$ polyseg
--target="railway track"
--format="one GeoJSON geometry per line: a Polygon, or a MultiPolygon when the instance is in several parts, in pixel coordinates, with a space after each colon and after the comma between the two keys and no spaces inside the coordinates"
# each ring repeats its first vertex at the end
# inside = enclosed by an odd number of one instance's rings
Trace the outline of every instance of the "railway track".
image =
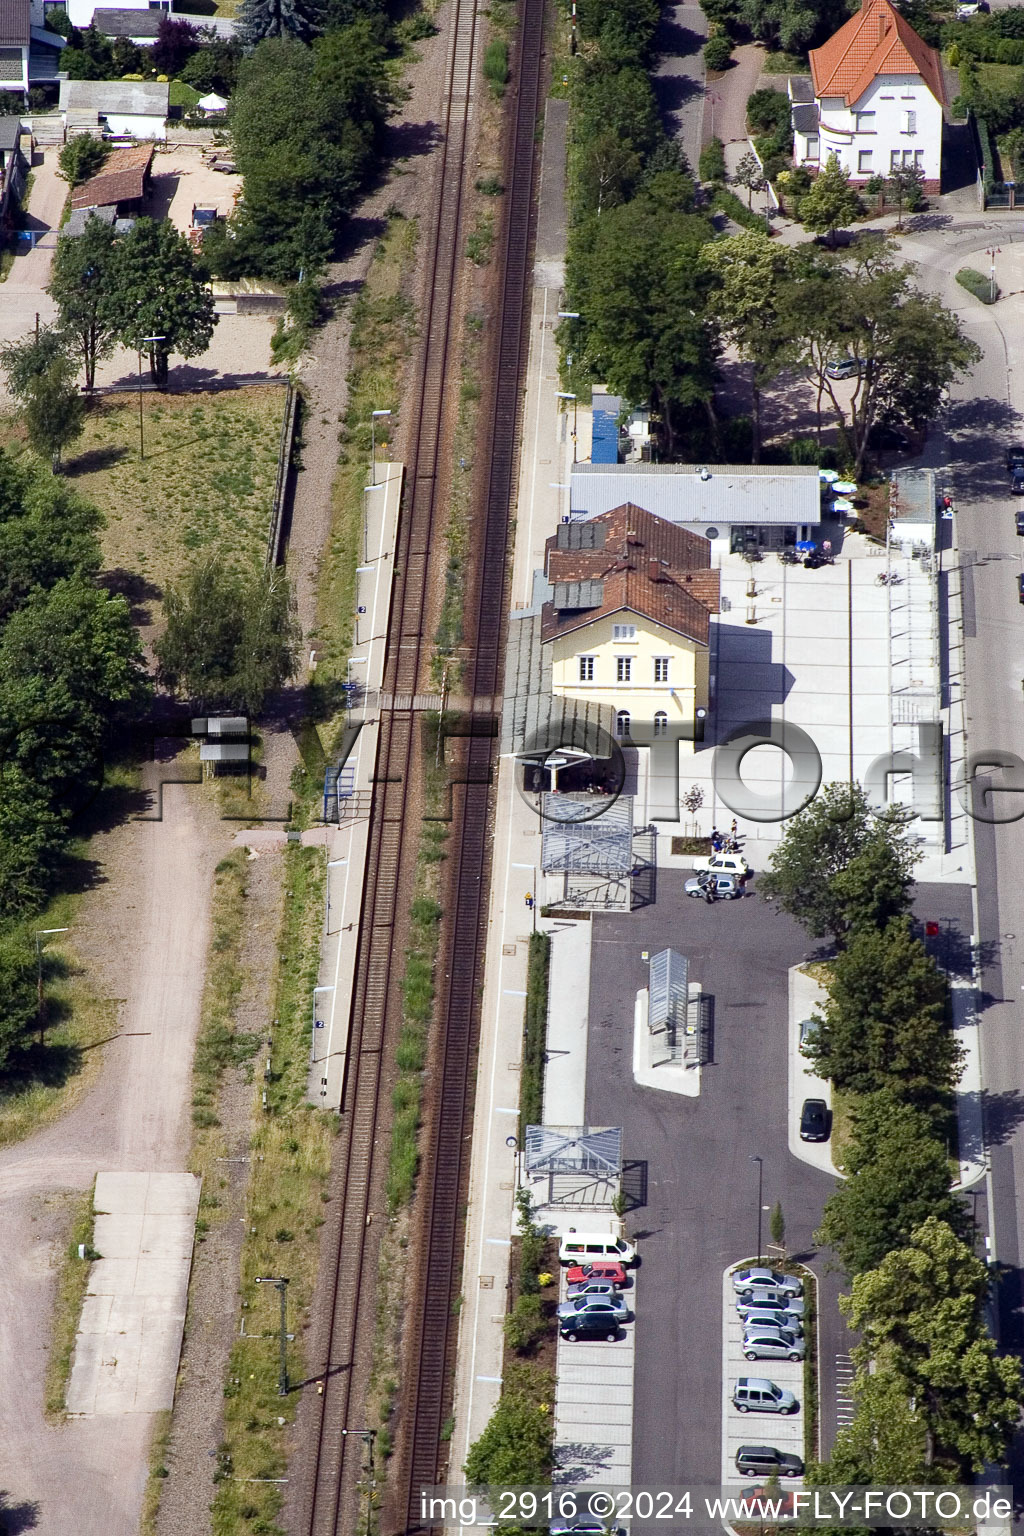
{"type": "MultiPolygon", "coordinates": [[[[444,521],[437,494],[445,423],[445,388],[462,243],[462,212],[473,68],[478,39],[477,0],[456,0],[436,219],[428,259],[431,274],[412,419],[416,427],[399,530],[366,875],[334,1185],[342,1215],[334,1228],[336,1263],[312,1477],[298,1528],[312,1536],[354,1529],[363,1448],[349,1414],[362,1411],[352,1396],[358,1320],[376,1276],[377,1237],[368,1223],[375,1172],[374,1145],[385,1082],[385,1040],[398,1003],[395,934],[402,866],[418,841],[418,821],[406,826],[418,723],[415,702],[429,643],[425,630],[429,566],[444,521]]],[[[406,1325],[406,1348],[413,1364],[402,1403],[407,1435],[388,1516],[388,1531],[416,1529],[416,1490],[436,1480],[442,1421],[454,1346],[451,1301],[461,1248],[459,1210],[483,945],[493,735],[487,730],[466,742],[466,783],[450,849],[456,899],[440,968],[443,1018],[436,1063],[437,1098],[426,1124],[419,1197],[423,1218],[419,1267],[423,1282],[406,1325]]],[[[543,24],[543,0],[522,0],[515,80],[515,115],[503,235],[499,247],[502,293],[490,412],[481,418],[481,437],[490,449],[489,480],[469,636],[474,651],[468,681],[489,715],[500,689],[507,543],[514,474],[543,24]]]]}

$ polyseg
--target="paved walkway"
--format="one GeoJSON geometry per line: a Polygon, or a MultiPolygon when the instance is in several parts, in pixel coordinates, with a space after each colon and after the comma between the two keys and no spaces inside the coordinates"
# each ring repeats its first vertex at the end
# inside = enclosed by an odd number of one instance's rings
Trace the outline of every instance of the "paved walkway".
{"type": "Polygon", "coordinates": [[[715,79],[708,81],[706,89],[707,108],[704,117],[704,143],[716,136],[726,144],[742,141],[745,149],[747,136],[746,119],[746,102],[757,86],[762,70],[765,53],[763,46],[756,44],[743,44],[734,49],[732,65],[715,79]]]}

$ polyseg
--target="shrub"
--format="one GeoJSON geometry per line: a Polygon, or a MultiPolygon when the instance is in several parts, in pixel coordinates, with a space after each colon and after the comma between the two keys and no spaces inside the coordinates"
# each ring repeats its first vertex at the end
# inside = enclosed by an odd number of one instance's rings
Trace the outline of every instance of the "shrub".
{"type": "Polygon", "coordinates": [[[502,96],[509,77],[508,48],[506,41],[502,38],[498,37],[490,40],[485,49],[483,64],[483,72],[495,95],[502,96]]]}
{"type": "Polygon", "coordinates": [[[963,268],[956,273],[956,279],[957,283],[971,293],[985,304],[992,304],[1000,295],[999,285],[993,285],[991,280],[975,269],[963,268]]]}
{"type": "Polygon", "coordinates": [[[728,67],[732,56],[732,42],[725,33],[719,33],[710,37],[704,46],[703,55],[706,68],[713,71],[723,71],[728,67]]]}
{"type": "Polygon", "coordinates": [[[700,151],[698,167],[700,179],[705,182],[724,184],[727,174],[723,141],[715,136],[700,151]]]}
{"type": "Polygon", "coordinates": [[[764,88],[754,91],[747,101],[747,121],[757,133],[770,134],[774,132],[789,134],[791,117],[791,106],[788,96],[783,92],[770,88],[764,88]]]}
{"type": "Polygon", "coordinates": [[[743,227],[765,232],[764,216],[748,208],[736,194],[724,187],[715,187],[712,197],[712,207],[725,214],[736,223],[743,227]]]}
{"type": "Polygon", "coordinates": [[[544,1306],[541,1297],[535,1293],[523,1293],[518,1297],[512,1310],[504,1320],[505,1339],[509,1347],[519,1354],[528,1354],[545,1332],[544,1306]]]}
{"type": "Polygon", "coordinates": [[[60,151],[58,158],[60,175],[74,189],[98,173],[110,153],[110,145],[87,134],[83,134],[70,139],[60,151]]]}

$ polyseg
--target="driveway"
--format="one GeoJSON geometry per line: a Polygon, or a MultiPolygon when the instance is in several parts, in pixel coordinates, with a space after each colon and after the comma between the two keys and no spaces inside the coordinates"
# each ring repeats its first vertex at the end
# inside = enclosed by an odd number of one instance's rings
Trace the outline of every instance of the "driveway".
{"type": "Polygon", "coordinates": [[[702,142],[705,74],[702,50],[708,31],[707,19],[698,4],[668,5],[664,10],[655,39],[658,60],[653,72],[653,85],[660,109],[669,131],[677,137],[695,174],[702,142]]]}

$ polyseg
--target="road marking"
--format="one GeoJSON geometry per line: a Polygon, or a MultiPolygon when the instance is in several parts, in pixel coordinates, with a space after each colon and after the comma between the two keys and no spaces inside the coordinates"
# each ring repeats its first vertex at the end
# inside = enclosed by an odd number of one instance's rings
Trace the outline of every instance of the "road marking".
{"type": "Polygon", "coordinates": [[[853,1420],[855,1407],[852,1389],[855,1371],[851,1357],[847,1354],[837,1354],[835,1358],[836,1390],[836,1409],[837,1425],[839,1429],[849,1426],[853,1420]]]}

